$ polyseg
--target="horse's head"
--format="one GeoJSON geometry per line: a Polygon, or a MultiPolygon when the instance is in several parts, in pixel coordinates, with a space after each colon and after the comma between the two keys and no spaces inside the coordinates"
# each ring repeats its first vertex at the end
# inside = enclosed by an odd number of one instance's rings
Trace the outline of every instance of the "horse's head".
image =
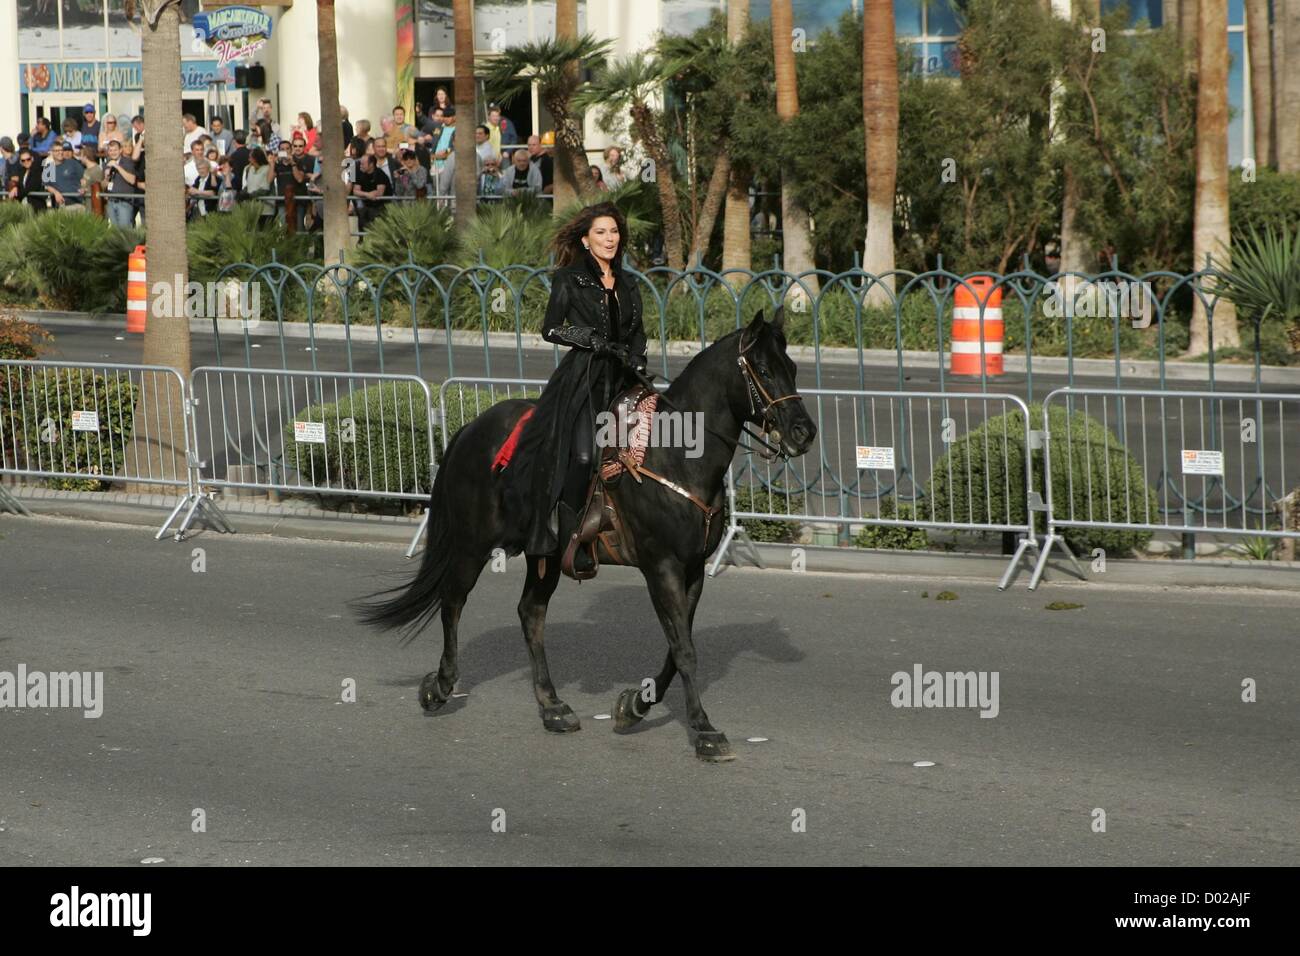
{"type": "Polygon", "coordinates": [[[797,367],[787,353],[783,329],[784,309],[778,308],[772,322],[767,322],[761,310],[740,334],[737,362],[747,396],[748,411],[744,419],[760,426],[786,457],[796,457],[805,453],[814,439],[817,429],[797,392],[796,383],[797,367]]]}

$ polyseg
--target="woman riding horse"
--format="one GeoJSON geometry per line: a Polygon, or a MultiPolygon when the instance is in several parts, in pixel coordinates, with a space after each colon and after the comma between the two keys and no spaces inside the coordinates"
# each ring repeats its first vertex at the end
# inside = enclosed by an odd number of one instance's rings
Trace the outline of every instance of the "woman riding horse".
{"type": "MultiPolygon", "coordinates": [[[[626,231],[626,220],[614,204],[600,203],[586,208],[558,232],[554,242],[557,264],[541,334],[547,341],[569,347],[544,389],[522,433],[517,454],[518,467],[506,469],[507,495],[517,520],[526,522],[524,550],[529,554],[548,555],[567,542],[575,529],[599,460],[594,444],[596,414],[608,410],[615,396],[638,380],[629,369],[645,372],[646,338],[642,323],[642,300],[637,286],[621,267],[626,231]]],[[[574,572],[592,571],[591,554],[579,547],[574,561],[574,572]]]]}

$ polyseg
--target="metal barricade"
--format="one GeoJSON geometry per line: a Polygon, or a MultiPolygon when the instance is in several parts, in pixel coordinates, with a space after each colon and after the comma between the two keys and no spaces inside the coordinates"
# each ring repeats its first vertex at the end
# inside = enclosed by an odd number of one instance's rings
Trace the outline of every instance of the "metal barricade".
{"type": "Polygon", "coordinates": [[[1270,515],[1281,508],[1289,480],[1300,472],[1300,395],[1253,392],[1171,391],[1066,387],[1050,392],[1043,403],[1047,537],[1030,583],[1036,588],[1052,547],[1060,547],[1078,569],[1078,561],[1065,542],[1061,528],[1091,528],[1180,533],[1194,554],[1195,533],[1264,538],[1300,538],[1300,530],[1267,527],[1270,515]],[[1082,481],[1076,478],[1076,464],[1082,469],[1082,481]]]}
{"type": "MultiPolygon", "coordinates": [[[[160,539],[195,491],[190,463],[189,431],[185,381],[175,369],[153,365],[22,360],[0,360],[0,473],[55,482],[116,483],[186,488],[186,493],[157,534],[160,539]]],[[[24,514],[30,513],[12,495],[0,488],[0,507],[24,514]]]]}
{"type": "Polygon", "coordinates": [[[523,398],[535,398],[547,381],[546,379],[467,377],[452,377],[443,381],[439,388],[438,411],[441,446],[444,451],[457,430],[491,406],[508,399],[523,398]]]}
{"type": "Polygon", "coordinates": [[[813,445],[804,456],[787,461],[765,458],[742,441],[727,479],[731,521],[708,572],[714,575],[736,536],[744,534],[743,519],[837,524],[844,540],[851,526],[885,526],[1016,533],[1021,537],[998,586],[1004,590],[1029,549],[1037,550],[1032,514],[1042,506],[1035,492],[1028,449],[1029,413],[1025,401],[1012,394],[805,389],[800,393],[819,430],[813,445]],[[979,439],[962,440],[987,423],[979,439]]]}
{"type": "MultiPolygon", "coordinates": [[[[198,488],[246,489],[273,492],[428,501],[436,468],[433,409],[429,384],[413,375],[255,369],[206,366],[194,369],[189,380],[194,413],[195,483],[198,488]]],[[[406,553],[411,557],[428,522],[428,507],[406,553]]]]}

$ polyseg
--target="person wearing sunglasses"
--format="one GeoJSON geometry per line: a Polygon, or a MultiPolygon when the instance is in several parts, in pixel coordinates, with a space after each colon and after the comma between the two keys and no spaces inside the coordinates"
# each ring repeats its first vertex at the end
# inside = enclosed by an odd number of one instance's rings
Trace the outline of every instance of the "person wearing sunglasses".
{"type": "Polygon", "coordinates": [[[24,148],[18,153],[19,175],[9,192],[10,198],[21,201],[25,199],[34,210],[39,211],[47,208],[47,201],[45,197],[31,194],[45,192],[41,176],[41,168],[30,149],[24,148]]]}

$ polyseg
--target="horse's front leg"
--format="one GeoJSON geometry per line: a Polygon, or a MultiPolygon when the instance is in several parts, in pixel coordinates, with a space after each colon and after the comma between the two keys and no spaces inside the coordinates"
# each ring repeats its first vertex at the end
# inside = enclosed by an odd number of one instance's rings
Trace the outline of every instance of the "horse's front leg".
{"type": "Polygon", "coordinates": [[[694,606],[700,591],[692,586],[696,573],[702,577],[703,566],[687,568],[674,559],[666,559],[653,566],[642,570],[649,586],[650,595],[666,635],[672,660],[681,676],[687,704],[688,725],[694,736],[696,755],[702,759],[717,762],[733,760],[734,755],[725,735],[711,724],[703,706],[698,686],[697,660],[691,630],[694,606]]]}
{"type": "MultiPolygon", "coordinates": [[[[672,650],[667,653],[661,672],[647,684],[643,681],[641,686],[624,690],[616,700],[614,711],[615,731],[621,733],[627,732],[640,723],[648,714],[652,706],[662,701],[677,672],[677,666],[672,650]]],[[[693,624],[704,581],[704,563],[700,562],[698,566],[687,571],[686,591],[689,611],[687,621],[689,632],[693,633],[693,624]]]]}

